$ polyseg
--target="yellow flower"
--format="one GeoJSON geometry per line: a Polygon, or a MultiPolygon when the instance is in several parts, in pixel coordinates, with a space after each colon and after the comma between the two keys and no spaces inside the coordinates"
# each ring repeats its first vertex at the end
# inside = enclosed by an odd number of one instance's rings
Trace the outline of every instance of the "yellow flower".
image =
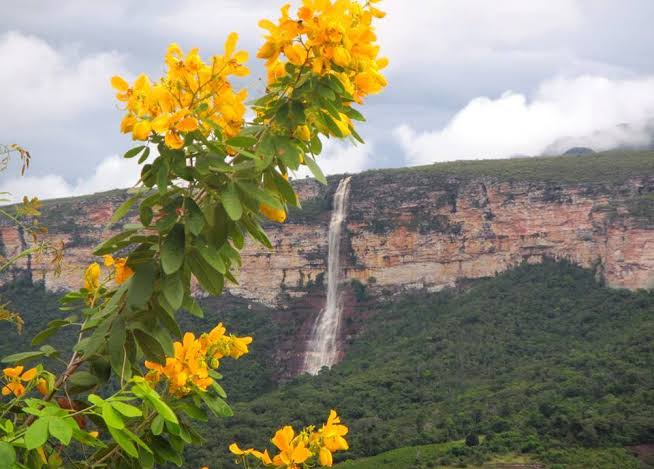
{"type": "Polygon", "coordinates": [[[331,410],[326,424],[321,428],[319,432],[323,440],[324,447],[333,452],[341,450],[346,450],[350,447],[344,437],[348,432],[348,427],[342,424],[340,419],[335,410],[331,410]]]}
{"type": "Polygon", "coordinates": [[[386,14],[371,4],[377,2],[367,2],[363,5],[356,1],[348,0],[331,1],[327,0],[305,0],[297,12],[297,18],[290,17],[288,4],[283,7],[281,16],[276,23],[269,20],[261,20],[258,25],[267,31],[265,42],[259,50],[257,57],[267,60],[269,83],[282,76],[278,71],[285,62],[279,60],[280,54],[289,62],[296,65],[308,64],[313,73],[320,75],[344,73],[349,81],[354,82],[359,74],[364,74],[358,79],[359,85],[355,93],[350,93],[358,103],[366,96],[378,92],[387,84],[379,71],[386,66],[388,60],[379,58],[379,48],[373,23],[375,19],[383,18],[386,14]]]}
{"type": "Polygon", "coordinates": [[[298,44],[289,44],[284,49],[284,54],[292,64],[300,66],[300,65],[304,64],[307,59],[307,51],[302,45],[298,44]]]}
{"type": "Polygon", "coordinates": [[[117,90],[121,92],[125,92],[129,89],[129,85],[122,77],[118,76],[113,76],[111,79],[111,85],[117,90]]]}
{"type": "Polygon", "coordinates": [[[305,141],[309,141],[311,138],[311,133],[309,127],[306,125],[300,125],[302,126],[298,126],[295,130],[295,136],[299,139],[305,141]]]}
{"type": "Polygon", "coordinates": [[[84,277],[84,289],[91,291],[96,290],[99,286],[99,279],[101,274],[101,270],[100,265],[94,262],[88,266],[85,272],[84,277]]]}
{"type": "Polygon", "coordinates": [[[344,137],[351,134],[351,128],[350,130],[351,121],[348,116],[342,113],[339,113],[341,119],[332,119],[344,137]]]}
{"type": "Polygon", "coordinates": [[[238,337],[232,336],[231,340],[231,344],[230,357],[237,359],[244,355],[248,353],[248,345],[253,341],[252,337],[238,337]]]}
{"type": "Polygon", "coordinates": [[[178,133],[174,131],[170,131],[166,133],[165,139],[165,143],[169,148],[174,149],[179,149],[183,147],[184,141],[178,133]]]}
{"type": "Polygon", "coordinates": [[[323,446],[320,450],[319,457],[319,461],[321,466],[330,467],[333,465],[333,459],[332,454],[330,450],[324,447],[323,446]]]}
{"type": "Polygon", "coordinates": [[[134,124],[132,132],[133,139],[136,140],[144,141],[148,139],[152,129],[151,121],[143,120],[134,124]]]}
{"type": "Polygon", "coordinates": [[[230,452],[235,455],[245,457],[251,455],[256,458],[263,462],[264,465],[269,465],[273,463],[266,449],[263,453],[252,448],[242,450],[236,443],[232,443],[229,447],[230,452]]]}
{"type": "Polygon", "coordinates": [[[130,267],[126,265],[127,261],[127,258],[123,258],[115,259],[110,255],[104,255],[103,258],[104,265],[107,267],[114,267],[115,280],[119,284],[123,283],[132,276],[134,272],[130,267]]]}
{"type": "Polygon", "coordinates": [[[334,49],[333,56],[333,62],[342,67],[346,67],[350,64],[351,58],[349,52],[343,47],[338,47],[334,49]]]}
{"type": "Polygon", "coordinates": [[[45,379],[41,378],[37,381],[37,389],[39,393],[43,396],[47,396],[50,392],[49,388],[48,383],[45,379]]]}
{"type": "Polygon", "coordinates": [[[169,385],[169,390],[175,397],[182,397],[194,391],[205,392],[214,381],[209,375],[209,366],[216,368],[219,364],[219,359],[225,356],[237,358],[248,352],[248,346],[252,341],[252,337],[245,337],[225,336],[225,328],[219,323],[211,332],[202,335],[196,339],[194,334],[186,332],[181,342],[173,343],[174,353],[172,357],[166,357],[165,364],[146,361],[145,366],[149,371],[145,378],[153,386],[165,377],[169,385]]]}
{"type": "Polygon", "coordinates": [[[128,133],[132,131],[134,126],[137,121],[137,119],[132,115],[126,115],[121,122],[120,127],[120,131],[123,133],[128,133]]]}
{"type": "Polygon", "coordinates": [[[90,433],[89,431],[89,436],[91,436],[93,438],[98,438],[99,436],[99,432],[97,431],[91,431],[90,433]]]}
{"type": "Polygon", "coordinates": [[[119,77],[112,78],[112,84],[119,92],[117,96],[118,100],[124,103],[127,111],[120,128],[124,133],[131,132],[134,139],[144,141],[148,140],[153,132],[165,136],[164,142],[169,148],[178,149],[183,148],[184,140],[181,134],[199,129],[207,136],[213,129],[213,124],[218,125],[226,136],[230,137],[239,134],[244,123],[246,91],[235,91],[228,79],[232,76],[245,76],[250,72],[245,65],[248,55],[246,51],[236,51],[238,36],[234,32],[227,37],[224,55],[214,55],[208,63],[203,60],[197,48],[190,50],[186,56],[178,45],[173,43],[169,46],[164,58],[166,66],[165,75],[154,83],[145,75],[139,75],[132,86],[119,77]]]}
{"type": "Polygon", "coordinates": [[[130,278],[134,273],[130,267],[126,265],[127,259],[125,258],[120,258],[115,261],[115,279],[116,283],[120,285],[130,278]]]}
{"type": "Polygon", "coordinates": [[[175,127],[178,131],[183,132],[190,132],[196,130],[199,126],[197,119],[190,116],[183,119],[177,123],[175,127]]]}
{"type": "Polygon", "coordinates": [[[161,114],[151,121],[151,126],[153,131],[157,133],[162,134],[166,132],[170,129],[170,124],[171,120],[169,114],[161,114]]]}
{"type": "Polygon", "coordinates": [[[9,378],[9,382],[3,386],[1,393],[4,397],[10,394],[19,397],[25,394],[25,387],[21,382],[28,382],[32,380],[38,375],[38,371],[35,367],[23,372],[24,366],[17,366],[13,368],[5,368],[3,371],[4,377],[9,378]]]}
{"type": "Polygon", "coordinates": [[[286,211],[282,209],[276,209],[265,204],[260,204],[259,209],[264,216],[271,220],[279,223],[283,223],[287,217],[286,211]]]}
{"type": "Polygon", "coordinates": [[[271,441],[281,452],[273,458],[273,464],[278,466],[283,465],[294,467],[297,464],[302,464],[313,455],[311,451],[306,447],[306,443],[300,438],[294,438],[295,432],[291,426],[286,426],[277,431],[271,441]]]}

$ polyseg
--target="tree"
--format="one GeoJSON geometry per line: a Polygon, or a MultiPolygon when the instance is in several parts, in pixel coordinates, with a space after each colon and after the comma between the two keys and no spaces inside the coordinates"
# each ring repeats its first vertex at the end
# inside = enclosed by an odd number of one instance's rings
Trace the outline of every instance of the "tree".
{"type": "MultiPolygon", "coordinates": [[[[387,85],[380,71],[387,61],[379,58],[372,20],[384,16],[371,2],[325,1],[306,3],[292,19],[286,6],[278,23],[264,20],[259,24],[269,32],[257,56],[266,60],[269,81],[264,95],[253,102],[254,119],[245,121],[247,90],[236,90],[230,79],[248,74],[246,51],[236,51],[237,34],[229,34],[223,54],[204,61],[196,48],[185,54],[176,43],[170,45],[165,57],[166,74],[156,82],[142,74],[131,84],[116,75],[110,80],[126,110],[120,129],[142,143],[124,154],[125,158],[138,158],[142,174],[133,196],[117,209],[110,222],[116,224],[134,212],[138,220],[123,225],[120,233],[100,244],[93,253],[103,260],[89,263],[81,288],[62,297],[62,306],[71,316],[51,322],[32,342],[36,347],[63,328],[78,328],[79,336],[62,372],[56,375],[38,364],[26,370],[25,362],[62,355],[50,345],[3,358],[14,367],[5,369],[2,393],[10,399],[0,407],[0,467],[56,467],[64,463],[74,467],[150,467],[170,461],[181,466],[184,446],[203,441],[193,427],[193,421],[206,419],[207,411],[223,417],[233,413],[218,382],[220,361],[245,355],[252,338],[231,336],[221,324],[198,337],[180,330],[175,317],[183,311],[200,316],[204,313],[192,294],[195,282],[211,295],[220,295],[226,282],[236,283],[241,251],[248,237],[272,249],[261,224],[262,216],[280,223],[285,222],[287,206],[299,206],[297,195],[288,180],[289,173],[305,165],[321,183],[327,182],[317,163],[324,138],[348,138],[362,142],[352,121],[364,119],[354,106],[387,85]]],[[[272,440],[281,453],[271,459],[266,452],[229,447],[239,458],[256,457],[261,464],[288,467],[310,462],[330,467],[333,452],[347,449],[346,428],[333,410],[323,427],[303,429],[296,438],[292,427],[282,427],[272,440]]]]}

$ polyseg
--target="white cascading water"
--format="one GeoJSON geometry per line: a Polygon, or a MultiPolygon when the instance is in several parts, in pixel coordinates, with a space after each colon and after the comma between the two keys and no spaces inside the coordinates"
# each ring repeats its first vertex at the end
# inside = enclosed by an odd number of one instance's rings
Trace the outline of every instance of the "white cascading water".
{"type": "Polygon", "coordinates": [[[316,375],[324,366],[330,367],[335,364],[338,358],[337,343],[340,326],[342,310],[341,298],[339,292],[339,287],[341,279],[340,256],[340,246],[342,226],[347,214],[347,201],[349,190],[350,177],[346,177],[340,181],[333,200],[333,210],[329,226],[328,245],[327,297],[325,306],[318,316],[314,324],[304,357],[303,372],[316,375]]]}

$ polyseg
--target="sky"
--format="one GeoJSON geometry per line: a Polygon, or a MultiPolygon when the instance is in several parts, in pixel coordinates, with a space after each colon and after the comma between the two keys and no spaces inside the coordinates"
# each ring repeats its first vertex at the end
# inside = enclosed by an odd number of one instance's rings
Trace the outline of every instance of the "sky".
{"type": "MultiPolygon", "coordinates": [[[[348,143],[328,142],[320,160],[327,173],[358,172],[370,168],[420,165],[449,160],[491,158],[561,153],[571,146],[584,145],[599,151],[621,145],[649,144],[654,113],[654,29],[649,25],[654,13],[654,1],[645,0],[384,0],[381,7],[389,14],[379,22],[378,34],[383,54],[391,60],[386,72],[390,86],[380,95],[369,98],[362,110],[369,121],[359,130],[367,144],[353,147],[348,143]]],[[[277,18],[281,2],[269,0],[57,0],[0,0],[0,143],[19,143],[31,151],[33,163],[27,175],[20,178],[16,165],[0,176],[0,191],[10,191],[16,199],[28,194],[46,198],[76,195],[134,185],[139,171],[134,161],[120,158],[133,142],[117,131],[122,114],[108,82],[115,73],[131,79],[143,71],[153,77],[161,76],[164,51],[170,42],[177,42],[185,49],[198,46],[205,57],[222,52],[227,33],[238,31],[242,48],[250,51],[252,74],[241,82],[255,96],[263,91],[263,68],[254,55],[263,38],[257,23],[261,18],[277,18]]]]}

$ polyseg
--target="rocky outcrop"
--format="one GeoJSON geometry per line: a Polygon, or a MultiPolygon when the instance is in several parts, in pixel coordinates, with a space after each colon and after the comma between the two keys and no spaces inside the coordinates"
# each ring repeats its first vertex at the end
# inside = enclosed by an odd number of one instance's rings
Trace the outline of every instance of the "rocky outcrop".
{"type": "MultiPolygon", "coordinates": [[[[352,178],[348,217],[343,236],[343,265],[346,277],[357,279],[373,288],[395,290],[416,288],[439,289],[455,283],[458,279],[490,276],[524,262],[537,263],[547,257],[569,260],[582,266],[596,268],[598,277],[611,286],[632,289],[654,287],[654,165],[643,156],[638,165],[618,174],[609,167],[604,172],[594,169],[604,156],[571,159],[585,171],[582,178],[568,174],[568,166],[563,166],[560,180],[550,174],[558,174],[538,158],[528,175],[503,174],[503,168],[512,169],[516,163],[488,163],[488,171],[470,164],[461,171],[446,165],[419,169],[377,171],[356,175],[352,178]]],[[[326,270],[328,225],[332,196],[339,178],[333,177],[326,188],[310,180],[295,182],[304,202],[304,211],[291,211],[288,224],[268,226],[269,236],[274,246],[273,252],[250,243],[244,251],[239,286],[229,287],[233,294],[272,305],[287,305],[290,299],[304,296],[310,287],[320,283],[326,270]]],[[[126,197],[121,191],[87,197],[49,202],[44,209],[44,224],[50,228],[49,239],[62,239],[66,246],[66,259],[61,277],[54,277],[47,259],[31,258],[31,271],[35,280],[43,279],[51,289],[79,288],[83,268],[89,263],[91,247],[114,231],[105,227],[111,213],[126,197]]],[[[18,252],[22,243],[18,232],[10,225],[0,228],[0,238],[6,257],[18,252]]]]}

